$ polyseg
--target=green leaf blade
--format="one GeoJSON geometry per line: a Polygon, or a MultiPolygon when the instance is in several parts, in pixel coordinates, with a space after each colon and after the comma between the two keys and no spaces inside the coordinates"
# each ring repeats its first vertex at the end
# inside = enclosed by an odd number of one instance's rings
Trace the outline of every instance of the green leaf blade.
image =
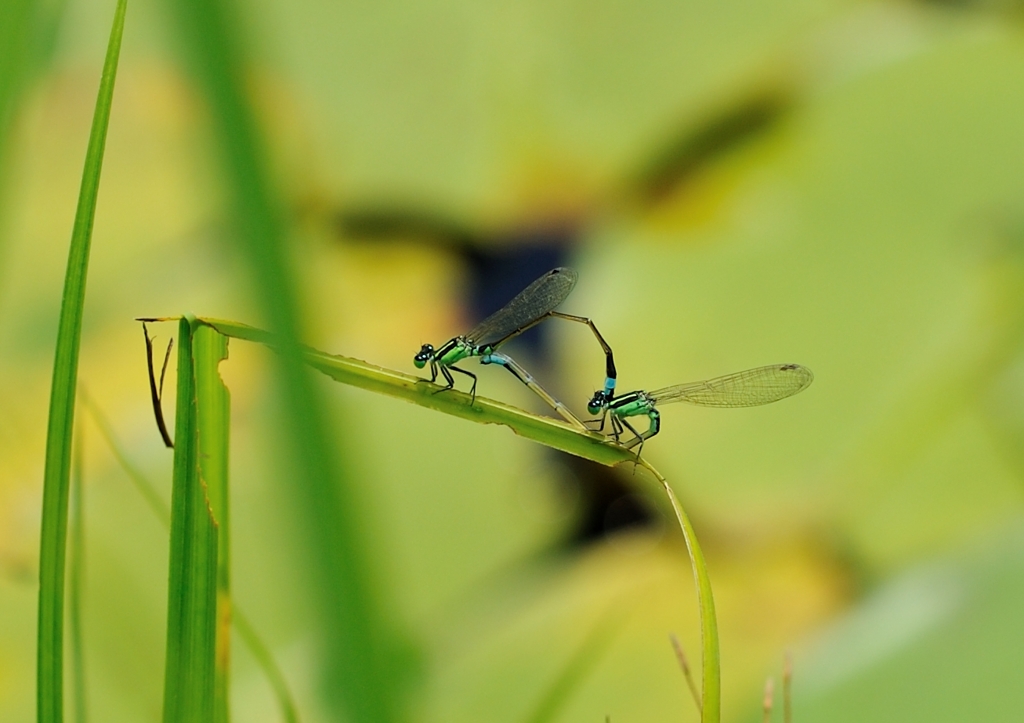
{"type": "Polygon", "coordinates": [[[168,599],[168,616],[163,723],[190,723],[194,721],[212,721],[214,717],[215,665],[217,630],[217,525],[213,518],[205,488],[200,477],[198,416],[193,353],[193,328],[189,320],[184,318],[179,321],[178,376],[172,499],[168,599]]]}
{"type": "Polygon", "coordinates": [[[108,45],[89,141],[70,247],[61,308],[52,381],[45,458],[43,504],[40,552],[40,581],[38,615],[37,684],[37,720],[41,723],[60,723],[63,719],[63,635],[65,567],[69,487],[75,399],[82,322],[91,238],[104,150],[126,10],[126,0],[119,0],[108,45]]]}
{"type": "Polygon", "coordinates": [[[640,462],[661,484],[670,502],[684,536],[697,590],[702,644],[702,678],[701,723],[719,723],[721,716],[720,644],[718,636],[717,617],[710,580],[704,556],[691,523],[673,490],[664,477],[646,461],[640,462]]]}
{"type": "Polygon", "coordinates": [[[195,388],[197,407],[199,464],[200,474],[217,527],[217,596],[214,710],[214,723],[229,723],[229,685],[230,633],[232,610],[230,590],[228,460],[230,425],[230,395],[219,374],[219,363],[228,357],[228,339],[209,326],[199,324],[194,333],[195,388]]]}
{"type": "MultiPolygon", "coordinates": [[[[607,465],[635,460],[635,454],[620,446],[608,442],[605,436],[595,433],[584,433],[552,418],[537,416],[511,406],[480,396],[472,400],[470,396],[454,389],[438,395],[439,387],[424,379],[374,365],[349,357],[329,354],[305,347],[303,358],[305,363],[341,383],[405,400],[418,405],[475,422],[508,426],[520,436],[563,451],[607,465]]],[[[241,323],[217,319],[201,318],[201,322],[208,324],[227,336],[263,344],[273,349],[280,348],[277,338],[265,331],[241,323]]]]}
{"type": "MultiPolygon", "coordinates": [[[[276,698],[285,723],[299,723],[298,709],[288,685],[268,646],[262,639],[239,604],[231,602],[230,621],[262,670],[276,698]]],[[[109,421],[93,399],[80,389],[83,404],[89,410],[94,421],[116,462],[131,482],[134,489],[145,501],[156,519],[166,528],[170,528],[170,512],[153,483],[134,465],[130,462],[109,421]]],[[[218,612],[218,624],[222,625],[224,620],[218,612]]],[[[218,626],[218,636],[225,632],[218,626]]]]}

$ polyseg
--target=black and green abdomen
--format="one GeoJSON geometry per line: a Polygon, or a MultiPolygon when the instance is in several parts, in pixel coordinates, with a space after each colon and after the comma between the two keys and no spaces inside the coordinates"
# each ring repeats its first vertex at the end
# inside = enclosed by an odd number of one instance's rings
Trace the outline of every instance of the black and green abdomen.
{"type": "Polygon", "coordinates": [[[450,366],[468,357],[473,356],[477,350],[461,338],[457,337],[447,342],[437,350],[435,357],[436,362],[444,366],[450,366]]]}
{"type": "Polygon", "coordinates": [[[627,417],[643,415],[648,415],[654,408],[654,402],[643,391],[635,391],[618,397],[612,400],[609,405],[609,411],[616,416],[621,417],[627,417]]]}

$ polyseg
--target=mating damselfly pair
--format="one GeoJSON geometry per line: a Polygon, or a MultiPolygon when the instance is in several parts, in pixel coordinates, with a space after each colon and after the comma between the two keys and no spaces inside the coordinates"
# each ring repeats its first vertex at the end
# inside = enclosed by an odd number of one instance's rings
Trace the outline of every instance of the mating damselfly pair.
{"type": "Polygon", "coordinates": [[[477,379],[475,374],[454,365],[474,355],[484,364],[497,364],[505,368],[549,405],[570,424],[587,431],[603,431],[610,421],[611,436],[619,444],[626,429],[634,436],[623,444],[628,448],[643,443],[660,432],[660,413],[657,406],[681,401],[707,407],[753,407],[775,402],[800,392],[813,382],[813,372],[798,364],[776,364],[759,367],[702,381],[685,383],[651,391],[639,390],[620,395],[615,394],[617,375],[612,349],[590,318],[561,313],[555,310],[571,292],[577,281],[577,273],[571,269],[561,267],[549,271],[532,283],[508,303],[465,334],[453,338],[436,349],[431,344],[423,344],[413,361],[417,369],[430,365],[432,383],[440,374],[448,384],[440,392],[454,387],[453,371],[472,378],[471,396],[475,398],[477,379]],[[558,318],[588,325],[606,357],[606,379],[603,388],[594,393],[586,408],[595,418],[583,421],[540,386],[527,371],[510,357],[497,351],[500,346],[530,328],[549,318],[558,318]],[[648,416],[648,429],[639,432],[629,421],[628,417],[648,416]]]}

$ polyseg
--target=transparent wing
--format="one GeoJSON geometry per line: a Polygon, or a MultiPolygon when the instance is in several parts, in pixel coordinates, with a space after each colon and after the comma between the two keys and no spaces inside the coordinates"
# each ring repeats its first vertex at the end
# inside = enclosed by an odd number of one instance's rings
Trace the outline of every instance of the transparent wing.
{"type": "Polygon", "coordinates": [[[719,407],[749,407],[771,403],[796,394],[810,385],[813,380],[813,373],[807,368],[797,364],[776,364],[747,370],[703,381],[681,384],[647,393],[658,404],[683,401],[702,406],[719,407]]]}
{"type": "Polygon", "coordinates": [[[570,268],[559,267],[548,272],[533,282],[503,307],[487,318],[464,336],[477,345],[497,345],[521,331],[535,321],[560,305],[573,289],[577,280],[577,273],[570,268]]]}

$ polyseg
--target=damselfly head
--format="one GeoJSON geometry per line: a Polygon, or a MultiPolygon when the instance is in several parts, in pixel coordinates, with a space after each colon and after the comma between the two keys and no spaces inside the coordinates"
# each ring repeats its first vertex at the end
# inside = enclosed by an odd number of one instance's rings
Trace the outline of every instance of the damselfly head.
{"type": "Polygon", "coordinates": [[[597,390],[592,398],[588,403],[587,407],[589,413],[595,415],[601,412],[606,405],[608,401],[606,394],[604,390],[597,390]]]}
{"type": "Polygon", "coordinates": [[[431,362],[434,358],[435,350],[431,344],[423,344],[420,350],[414,357],[414,364],[416,368],[424,368],[427,363],[431,362]]]}

